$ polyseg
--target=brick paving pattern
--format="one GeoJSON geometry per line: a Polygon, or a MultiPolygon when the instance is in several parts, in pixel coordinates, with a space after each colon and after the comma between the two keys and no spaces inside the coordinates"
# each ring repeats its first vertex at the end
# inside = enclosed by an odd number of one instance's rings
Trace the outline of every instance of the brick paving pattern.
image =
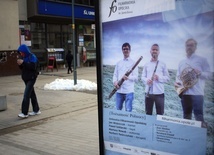
{"type": "MultiPolygon", "coordinates": [[[[21,103],[24,87],[23,83],[19,75],[4,77],[0,77],[0,94],[7,95],[7,110],[4,111],[0,111],[0,155],[75,155],[99,155],[98,117],[97,106],[97,96],[96,92],[89,93],[87,92],[63,91],[44,90],[42,86],[53,81],[57,78],[69,79],[73,79],[72,74],[67,74],[66,69],[61,69],[57,72],[44,72],[41,76],[40,74],[35,87],[42,114],[35,116],[30,116],[26,119],[20,119],[16,116],[20,111],[21,103]]],[[[96,68],[94,67],[77,68],[77,79],[82,79],[89,80],[96,83],[96,68]]],[[[30,110],[31,112],[31,105],[30,110]]]]}

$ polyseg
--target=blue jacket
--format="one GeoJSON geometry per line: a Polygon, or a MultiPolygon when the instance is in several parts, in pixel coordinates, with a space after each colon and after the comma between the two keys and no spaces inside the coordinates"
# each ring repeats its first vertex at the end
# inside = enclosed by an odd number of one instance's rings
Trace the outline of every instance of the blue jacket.
{"type": "Polygon", "coordinates": [[[26,54],[25,55],[22,59],[25,61],[22,63],[23,64],[19,66],[22,71],[22,78],[24,81],[33,80],[31,79],[36,79],[38,74],[37,73],[36,66],[37,68],[37,63],[38,61],[36,56],[32,53],[31,54],[29,47],[24,44],[23,44],[19,46],[18,51],[18,52],[22,52],[26,54]]]}

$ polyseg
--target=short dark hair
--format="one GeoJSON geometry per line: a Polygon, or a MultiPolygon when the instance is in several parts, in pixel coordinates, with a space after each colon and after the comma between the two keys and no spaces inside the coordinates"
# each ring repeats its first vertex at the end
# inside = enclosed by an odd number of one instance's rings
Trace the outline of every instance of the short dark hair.
{"type": "Polygon", "coordinates": [[[197,46],[197,41],[195,39],[191,38],[190,38],[185,42],[187,45],[187,42],[192,41],[196,44],[194,45],[197,46]]]}
{"type": "Polygon", "coordinates": [[[125,47],[128,46],[130,51],[131,49],[131,48],[130,44],[126,42],[126,44],[125,42],[122,46],[122,50],[124,46],[125,47]]]}
{"type": "Polygon", "coordinates": [[[160,46],[156,43],[151,46],[155,46],[159,47],[160,46]]]}

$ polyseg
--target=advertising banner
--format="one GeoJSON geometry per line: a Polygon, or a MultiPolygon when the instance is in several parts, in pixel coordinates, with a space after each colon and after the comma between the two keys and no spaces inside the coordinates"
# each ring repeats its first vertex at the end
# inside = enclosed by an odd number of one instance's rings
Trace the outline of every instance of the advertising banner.
{"type": "Polygon", "coordinates": [[[214,61],[214,1],[210,0],[160,0],[156,1],[146,0],[101,0],[99,4],[101,60],[102,94],[99,94],[103,100],[99,104],[102,108],[101,125],[103,130],[101,137],[103,137],[103,151],[105,155],[120,155],[124,154],[143,155],[157,155],[180,154],[197,155],[214,154],[213,142],[214,140],[214,87],[213,83],[214,61]]]}

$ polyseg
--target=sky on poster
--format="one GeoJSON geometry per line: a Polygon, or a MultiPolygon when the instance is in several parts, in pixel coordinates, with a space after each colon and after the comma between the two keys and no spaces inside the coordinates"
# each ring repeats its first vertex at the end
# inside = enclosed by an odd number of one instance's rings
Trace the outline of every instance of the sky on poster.
{"type": "Polygon", "coordinates": [[[198,46],[196,52],[197,54],[207,58],[208,62],[210,65],[211,71],[214,71],[214,66],[213,62],[214,58],[214,28],[213,30],[214,23],[213,16],[214,12],[212,11],[206,13],[170,21],[163,21],[163,13],[157,13],[149,15],[141,16],[108,22],[102,23],[102,57],[103,65],[115,65],[123,56],[122,52],[121,47],[124,42],[129,42],[131,46],[131,56],[135,61],[141,56],[143,56],[143,59],[140,64],[141,66],[150,60],[150,49],[151,45],[155,43],[159,44],[160,48],[160,52],[159,59],[165,62],[169,69],[177,69],[179,63],[185,56],[185,41],[189,38],[193,38],[198,41],[198,46]]]}

